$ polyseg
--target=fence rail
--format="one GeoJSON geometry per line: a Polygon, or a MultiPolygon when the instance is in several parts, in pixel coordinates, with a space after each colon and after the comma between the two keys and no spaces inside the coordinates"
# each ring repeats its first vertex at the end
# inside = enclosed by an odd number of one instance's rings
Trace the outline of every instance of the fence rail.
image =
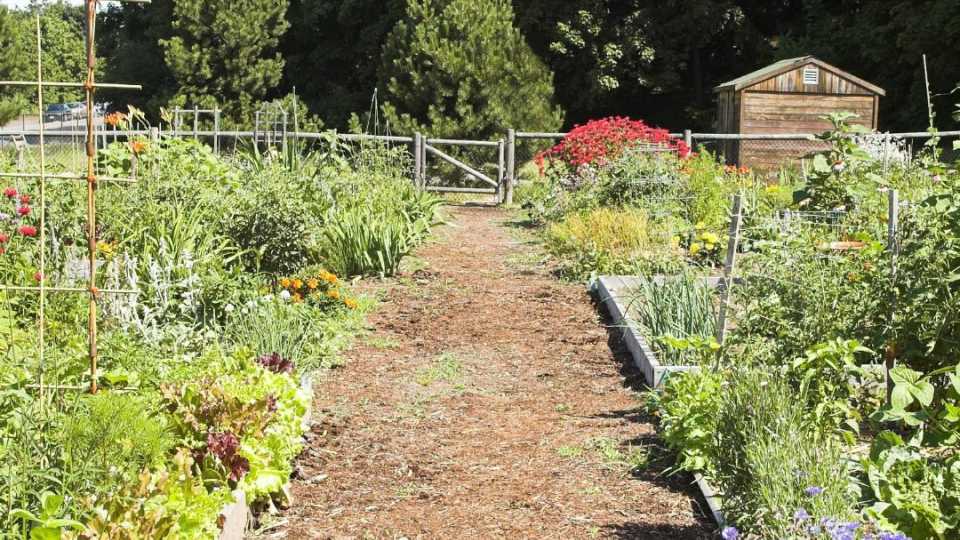
{"type": "MultiPolygon", "coordinates": [[[[467,193],[492,193],[505,202],[512,202],[513,189],[522,176],[521,171],[530,164],[538,153],[548,149],[569,133],[565,132],[541,132],[509,130],[505,138],[497,140],[480,140],[445,138],[432,138],[419,134],[413,136],[336,133],[336,139],[346,142],[377,142],[409,146],[412,157],[413,176],[418,185],[436,190],[467,193]],[[445,185],[436,174],[450,174],[449,170],[439,170],[428,180],[427,163],[428,153],[464,175],[451,185],[445,185]],[[438,146],[453,147],[441,153],[438,146]],[[469,185],[473,181],[479,181],[483,186],[469,185]]],[[[685,130],[670,135],[683,139],[693,148],[704,148],[725,156],[728,163],[772,170],[825,148],[826,143],[811,133],[710,133],[685,130]]],[[[195,121],[192,129],[111,130],[102,124],[97,126],[96,136],[102,144],[135,136],[157,139],[161,136],[202,139],[209,142],[216,151],[236,150],[243,141],[263,143],[262,133],[255,130],[240,130],[200,129],[195,121]]],[[[932,134],[926,131],[895,133],[851,134],[871,145],[884,161],[901,160],[908,163],[921,142],[925,143],[933,137],[939,137],[943,142],[960,140],[960,131],[948,131],[932,134]]],[[[0,151],[22,152],[37,144],[41,129],[0,129],[0,151]]],[[[59,130],[44,129],[44,135],[51,146],[79,146],[86,135],[86,130],[68,129],[59,130]]],[[[327,132],[300,132],[295,130],[276,133],[272,142],[285,145],[289,141],[319,141],[331,136],[327,132]]],[[[945,155],[955,156],[951,145],[943,144],[945,155]]]]}

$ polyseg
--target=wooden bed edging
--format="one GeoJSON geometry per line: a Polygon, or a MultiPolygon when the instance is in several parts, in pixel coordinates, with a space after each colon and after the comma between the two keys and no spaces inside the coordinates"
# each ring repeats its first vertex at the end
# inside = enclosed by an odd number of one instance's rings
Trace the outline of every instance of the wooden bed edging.
{"type": "MultiPolygon", "coordinates": [[[[621,331],[626,345],[637,368],[643,373],[648,385],[653,388],[660,386],[668,378],[671,373],[698,370],[697,366],[663,366],[658,362],[655,354],[639,331],[627,321],[627,301],[625,297],[626,291],[636,284],[640,278],[632,276],[600,276],[591,285],[591,290],[608,310],[614,323],[621,331]]],[[[726,524],[722,511],[722,501],[720,496],[701,473],[694,473],[694,479],[708,506],[711,515],[720,528],[726,524]]],[[[714,287],[722,286],[722,280],[718,278],[706,278],[707,284],[714,287]]],[[[656,282],[670,278],[665,276],[653,277],[656,282]]]]}
{"type": "Polygon", "coordinates": [[[627,316],[627,300],[625,296],[627,290],[637,283],[640,278],[629,276],[601,276],[592,283],[591,288],[598,298],[607,308],[615,325],[620,329],[624,342],[631,354],[634,364],[643,374],[648,385],[652,388],[657,388],[668,378],[671,373],[690,371],[700,369],[695,366],[666,366],[660,364],[648,343],[636,328],[629,323],[627,316]]]}

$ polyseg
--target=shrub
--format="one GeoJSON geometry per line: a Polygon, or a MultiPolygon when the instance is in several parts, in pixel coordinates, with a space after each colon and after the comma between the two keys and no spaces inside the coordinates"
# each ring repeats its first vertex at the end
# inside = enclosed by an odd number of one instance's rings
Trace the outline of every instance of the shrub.
{"type": "Polygon", "coordinates": [[[610,117],[590,121],[571,130],[559,144],[537,156],[536,160],[543,167],[546,162],[556,161],[571,169],[575,169],[583,165],[600,165],[614,161],[628,148],[645,143],[660,145],[675,150],[682,157],[686,157],[691,151],[684,142],[670,136],[666,129],[649,127],[641,120],[634,120],[624,117],[610,117]]]}
{"type": "Polygon", "coordinates": [[[396,273],[402,260],[428,232],[430,223],[422,219],[416,219],[401,211],[384,214],[361,207],[355,207],[340,212],[334,216],[322,231],[321,250],[324,262],[338,273],[349,276],[362,275],[374,275],[389,276],[396,273]]]}
{"type": "Polygon", "coordinates": [[[594,210],[568,215],[564,220],[549,227],[546,233],[547,248],[551,254],[566,259],[562,273],[570,277],[582,277],[592,272],[612,274],[640,271],[655,273],[678,267],[680,263],[678,255],[670,250],[670,233],[659,223],[651,223],[645,211],[637,209],[621,209],[599,208],[594,210]]]}

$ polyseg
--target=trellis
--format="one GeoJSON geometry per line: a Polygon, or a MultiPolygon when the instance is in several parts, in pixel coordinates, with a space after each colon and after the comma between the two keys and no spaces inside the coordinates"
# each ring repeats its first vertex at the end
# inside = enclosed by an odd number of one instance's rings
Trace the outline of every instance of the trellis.
{"type": "Polygon", "coordinates": [[[34,172],[0,173],[0,178],[37,180],[39,191],[39,273],[37,286],[0,285],[0,290],[33,293],[39,294],[38,321],[38,381],[34,387],[39,390],[42,404],[44,392],[49,389],[56,391],[67,389],[80,390],[89,389],[90,394],[98,391],[97,363],[98,359],[98,302],[104,294],[138,294],[136,290],[116,289],[101,289],[97,287],[97,189],[100,182],[133,183],[137,179],[103,176],[99,175],[96,166],[97,150],[94,112],[96,90],[103,88],[133,90],[142,90],[141,85],[104,83],[96,82],[96,50],[95,45],[96,13],[99,2],[149,3],[149,0],[85,0],[85,32],[86,76],[83,82],[43,81],[43,47],[39,12],[36,16],[37,55],[36,59],[37,77],[35,81],[0,81],[0,86],[36,87],[38,111],[41,119],[39,126],[39,169],[34,172]],[[46,216],[46,182],[55,180],[86,182],[86,196],[87,284],[85,288],[47,285],[46,251],[47,247],[46,216]],[[84,294],[88,296],[87,340],[90,381],[89,387],[62,385],[57,380],[50,386],[45,379],[45,335],[47,294],[51,292],[84,294]],[[85,95],[87,109],[85,147],[86,162],[85,173],[71,173],[51,174],[47,172],[44,122],[43,117],[44,101],[43,92],[46,87],[83,88],[85,95]]]}

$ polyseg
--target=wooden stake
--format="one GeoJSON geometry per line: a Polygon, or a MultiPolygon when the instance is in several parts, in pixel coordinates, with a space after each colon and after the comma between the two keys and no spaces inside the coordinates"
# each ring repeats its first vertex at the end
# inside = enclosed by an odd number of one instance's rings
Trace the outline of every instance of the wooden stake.
{"type": "Polygon", "coordinates": [[[733,277],[743,217],[742,194],[738,192],[733,199],[733,207],[732,211],[726,260],[723,279],[717,326],[717,342],[722,345],[725,339],[726,331],[726,320],[733,281],[733,277]]]}

